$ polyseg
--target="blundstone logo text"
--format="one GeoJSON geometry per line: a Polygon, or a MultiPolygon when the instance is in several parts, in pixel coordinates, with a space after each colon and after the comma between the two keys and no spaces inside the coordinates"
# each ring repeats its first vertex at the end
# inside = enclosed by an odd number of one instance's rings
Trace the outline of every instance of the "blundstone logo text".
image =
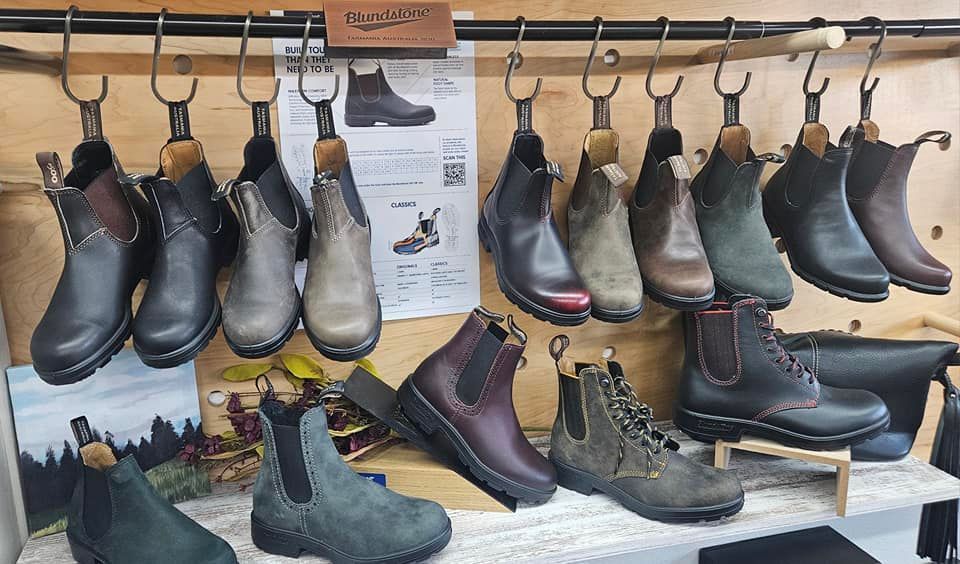
{"type": "Polygon", "coordinates": [[[404,7],[393,9],[387,9],[377,12],[349,11],[344,14],[345,25],[364,31],[370,31],[387,28],[424,19],[430,16],[431,8],[427,7],[416,8],[412,7],[404,7]]]}
{"type": "Polygon", "coordinates": [[[50,184],[55,186],[60,184],[59,174],[55,166],[51,163],[46,163],[46,168],[49,174],[50,184]]]}

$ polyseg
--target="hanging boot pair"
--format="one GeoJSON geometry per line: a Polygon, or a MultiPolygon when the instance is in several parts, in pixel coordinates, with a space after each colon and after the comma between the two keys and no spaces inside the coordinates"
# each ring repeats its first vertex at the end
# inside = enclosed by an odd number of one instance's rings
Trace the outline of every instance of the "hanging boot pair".
{"type": "Polygon", "coordinates": [[[394,92],[387,81],[382,66],[376,61],[377,70],[373,73],[359,74],[353,69],[354,59],[348,62],[348,85],[344,119],[347,126],[354,127],[370,127],[379,122],[392,126],[403,126],[424,125],[437,119],[432,106],[414,104],[394,92]]]}
{"type": "Polygon", "coordinates": [[[662,521],[692,522],[716,519],[738,513],[745,502],[742,487],[734,472],[714,468],[689,459],[678,453],[679,445],[655,426],[651,408],[640,402],[618,363],[601,359],[594,363],[579,363],[563,355],[569,344],[568,336],[560,335],[550,340],[549,351],[557,366],[560,399],[551,437],[550,460],[557,469],[559,485],[586,495],[599,491],[606,493],[629,509],[646,518],[662,521]]]}
{"type": "Polygon", "coordinates": [[[429,218],[425,219],[422,210],[418,215],[418,221],[417,226],[414,231],[409,237],[395,242],[392,246],[394,253],[401,255],[411,255],[416,254],[425,249],[439,245],[440,240],[437,228],[437,217],[442,208],[435,208],[429,218]]]}

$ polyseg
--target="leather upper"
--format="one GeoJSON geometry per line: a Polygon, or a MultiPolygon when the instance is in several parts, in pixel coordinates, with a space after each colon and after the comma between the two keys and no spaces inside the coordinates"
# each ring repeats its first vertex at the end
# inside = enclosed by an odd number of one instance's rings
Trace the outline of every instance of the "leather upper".
{"type": "Polygon", "coordinates": [[[373,73],[359,75],[352,67],[348,67],[348,84],[345,108],[346,113],[361,116],[373,116],[417,120],[430,120],[435,119],[435,111],[431,106],[414,104],[394,92],[385,78],[382,67],[378,66],[377,70],[373,73]]]}

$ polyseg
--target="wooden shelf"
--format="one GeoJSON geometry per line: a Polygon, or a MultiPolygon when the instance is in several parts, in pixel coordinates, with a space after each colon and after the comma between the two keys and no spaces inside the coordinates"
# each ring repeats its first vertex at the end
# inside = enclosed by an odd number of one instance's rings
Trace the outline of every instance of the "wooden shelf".
{"type": "MultiPolygon", "coordinates": [[[[812,526],[835,518],[835,488],[834,469],[826,466],[744,452],[734,457],[730,467],[738,472],[747,495],[744,509],[732,518],[717,522],[686,525],[666,524],[639,518],[602,493],[587,497],[561,487],[550,501],[538,507],[522,506],[516,514],[450,511],[455,535],[446,549],[435,556],[430,562],[482,563],[509,562],[534,559],[557,562],[626,554],[634,551],[702,541],[717,545],[734,536],[748,534],[763,536],[766,530],[785,525],[812,526]]],[[[960,481],[914,457],[892,463],[852,463],[847,512],[848,516],[903,508],[960,496],[960,481]]],[[[241,563],[292,563],[296,560],[264,554],[253,545],[249,537],[250,493],[226,493],[184,503],[177,507],[234,545],[241,563]]],[[[33,564],[71,561],[64,534],[28,541],[18,563],[33,564]]],[[[671,434],[681,443],[681,452],[704,463],[712,464],[714,447],[694,442],[677,432],[671,434]]],[[[545,437],[535,440],[545,450],[545,437]]]]}

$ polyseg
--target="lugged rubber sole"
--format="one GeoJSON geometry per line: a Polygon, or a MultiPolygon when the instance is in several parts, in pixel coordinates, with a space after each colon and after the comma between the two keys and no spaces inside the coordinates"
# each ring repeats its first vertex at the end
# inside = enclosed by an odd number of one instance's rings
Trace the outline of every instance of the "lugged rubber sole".
{"type": "MultiPolygon", "coordinates": [[[[399,553],[363,558],[355,557],[344,553],[322,542],[300,534],[271,527],[258,520],[255,516],[251,515],[251,534],[253,542],[257,547],[267,553],[297,558],[304,552],[327,558],[334,564],[370,564],[374,563],[393,564],[404,564],[421,561],[441,550],[448,544],[452,534],[452,526],[449,520],[445,529],[440,535],[424,544],[399,553]]],[[[389,535],[389,531],[380,531],[389,535]]]]}
{"type": "Polygon", "coordinates": [[[725,504],[712,506],[681,508],[659,507],[644,504],[615,485],[591,474],[560,462],[550,456],[550,460],[556,468],[560,486],[588,496],[595,490],[611,496],[628,509],[645,518],[666,522],[688,522],[711,521],[734,515],[742,509],[744,502],[744,495],[725,504]]]}
{"type": "Polygon", "coordinates": [[[548,491],[538,490],[516,482],[490,468],[479,459],[461,435],[419,392],[408,377],[401,386],[398,392],[399,400],[405,414],[427,437],[438,430],[444,434],[457,451],[458,457],[474,476],[486,483],[492,488],[524,501],[535,503],[546,502],[555,492],[555,488],[548,491]]]}
{"type": "Polygon", "coordinates": [[[645,294],[654,301],[666,307],[682,311],[701,311],[710,308],[714,302],[715,292],[705,296],[692,298],[680,297],[663,292],[645,280],[643,284],[645,294]]]}
{"type": "Polygon", "coordinates": [[[128,308],[122,324],[107,343],[85,360],[69,368],[57,371],[43,371],[34,366],[35,370],[40,378],[45,382],[52,385],[69,385],[85,379],[104,366],[123,349],[124,344],[131,334],[132,330],[132,311],[128,308]]]}
{"type": "Polygon", "coordinates": [[[636,319],[641,315],[644,309],[642,301],[640,305],[633,309],[624,311],[610,311],[599,308],[595,305],[591,305],[591,316],[598,320],[609,323],[626,323],[636,319]]]}
{"type": "Polygon", "coordinates": [[[882,434],[890,425],[889,415],[883,420],[868,427],[840,435],[817,437],[792,432],[765,423],[742,419],[723,417],[697,413],[686,409],[679,405],[675,405],[674,422],[679,429],[696,440],[707,442],[714,442],[719,439],[730,442],[737,442],[745,435],[769,439],[785,445],[810,450],[835,450],[859,444],[882,434]]]}
{"type": "Polygon", "coordinates": [[[384,123],[390,126],[412,126],[425,125],[432,122],[436,119],[435,115],[425,118],[397,118],[383,115],[369,114],[360,115],[356,114],[345,114],[344,121],[347,126],[354,127],[373,127],[377,122],[384,123]]]}
{"type": "Polygon", "coordinates": [[[216,334],[221,321],[221,308],[218,298],[215,302],[215,308],[204,328],[193,340],[177,350],[166,354],[156,355],[145,352],[138,347],[136,335],[134,335],[134,348],[143,363],[149,367],[161,369],[176,367],[194,359],[207,347],[216,334]]]}
{"type": "Polygon", "coordinates": [[[889,273],[891,283],[908,289],[916,292],[934,295],[943,295],[949,293],[950,289],[950,286],[932,286],[910,281],[899,277],[891,273],[889,273]]]}
{"type": "Polygon", "coordinates": [[[282,349],[285,344],[291,339],[298,325],[301,315],[302,303],[298,305],[298,310],[284,331],[264,343],[248,346],[234,344],[225,333],[225,339],[230,349],[238,356],[243,358],[254,359],[261,358],[272,355],[282,349]]]}

